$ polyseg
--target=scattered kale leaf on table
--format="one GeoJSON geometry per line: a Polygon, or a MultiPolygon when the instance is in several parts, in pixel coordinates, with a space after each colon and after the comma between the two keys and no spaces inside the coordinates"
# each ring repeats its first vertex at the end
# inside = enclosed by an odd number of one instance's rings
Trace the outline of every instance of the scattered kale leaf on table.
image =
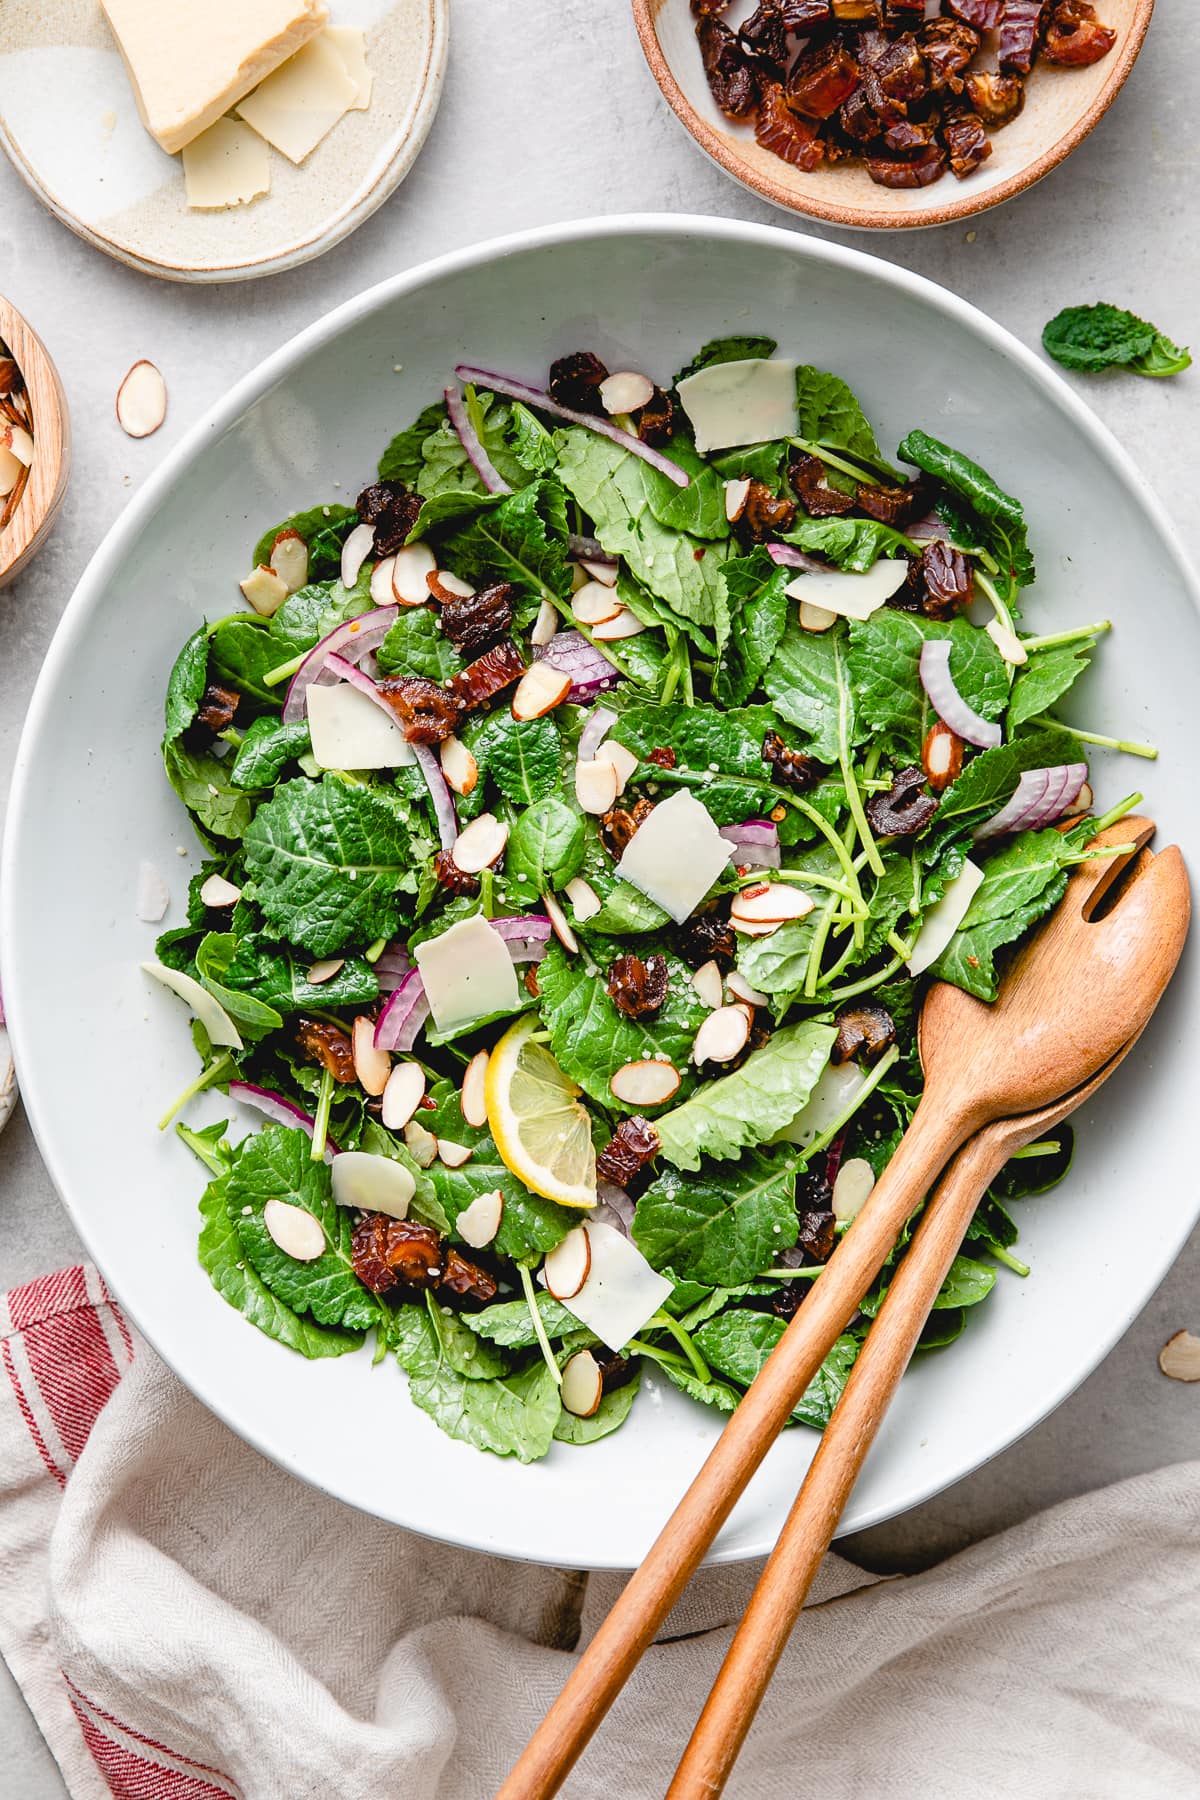
{"type": "Polygon", "coordinates": [[[1092,372],[1110,367],[1126,367],[1141,375],[1157,378],[1172,376],[1191,366],[1190,350],[1175,344],[1152,324],[1125,310],[1104,302],[1062,309],[1044,328],[1041,342],[1050,356],[1071,370],[1092,372]]]}

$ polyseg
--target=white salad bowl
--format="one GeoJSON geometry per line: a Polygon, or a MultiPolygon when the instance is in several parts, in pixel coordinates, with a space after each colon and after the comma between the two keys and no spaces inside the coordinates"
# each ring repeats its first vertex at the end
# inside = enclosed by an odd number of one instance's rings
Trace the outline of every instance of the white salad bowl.
{"type": "MultiPolygon", "coordinates": [[[[854,386],[887,449],[918,425],[970,452],[1024,501],[1041,573],[1027,615],[1041,632],[1110,616],[1115,628],[1072,700],[1072,716],[1101,731],[1160,743],[1157,765],[1097,755],[1092,776],[1102,805],[1143,784],[1163,840],[1200,845],[1192,688],[1200,657],[1198,594],[1162,511],[1118,446],[1052,371],[973,307],[911,273],[853,250],[761,226],[671,216],[562,225],[448,256],[353,299],[269,359],[194,430],[135,499],[92,560],[48,653],[18,754],[3,859],[0,958],[22,1092],[44,1157],[75,1224],[115,1291],[160,1354],[209,1407],[280,1465],[353,1505],[428,1535],[522,1559],[621,1569],[637,1563],[715,1439],[721,1419],[648,1378],[625,1427],[590,1448],[555,1444],[545,1462],[525,1467],[449,1440],[410,1401],[395,1363],[372,1369],[369,1351],[310,1364],[259,1333],[215,1293],[195,1257],[201,1168],[156,1117],[196,1072],[185,1010],[139,971],[157,931],[135,916],[139,863],[149,858],[170,881],[169,925],[179,923],[198,849],[158,761],[164,687],[176,651],[199,620],[236,609],[250,550],[264,525],[316,501],[357,493],[389,438],[435,396],[462,359],[541,379],[552,357],[581,346],[665,381],[705,340],[728,332],[771,332],[788,354],[838,372],[854,386]]],[[[1187,959],[1143,1043],[1080,1122],[1078,1158],[1062,1188],[1017,1207],[1028,1280],[1005,1273],[954,1349],[922,1356],[904,1381],[842,1524],[852,1531],[911,1507],[1011,1444],[1071,1392],[1116,1342],[1166,1272],[1198,1215],[1200,1192],[1187,1170],[1200,1036],[1196,958],[1187,959]]],[[[714,1548],[718,1561],[756,1556],[771,1545],[818,1440],[797,1428],[776,1445],[714,1548]]],[[[193,1124],[228,1116],[230,1104],[209,1093],[188,1109],[193,1124]]]]}

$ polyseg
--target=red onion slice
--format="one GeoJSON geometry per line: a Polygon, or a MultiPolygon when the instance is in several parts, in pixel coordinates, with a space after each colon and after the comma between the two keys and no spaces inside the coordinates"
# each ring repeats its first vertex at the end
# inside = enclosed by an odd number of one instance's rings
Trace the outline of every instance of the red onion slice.
{"type": "Polygon", "coordinates": [[[472,424],[463,395],[457,387],[449,386],[444,391],[444,399],[450,421],[472,465],[489,492],[495,494],[507,494],[512,492],[510,485],[500,476],[472,424]]]}
{"type": "Polygon", "coordinates": [[[394,942],[387,946],[373,964],[373,970],[382,993],[391,994],[414,967],[404,945],[394,942]]]}
{"type": "Polygon", "coordinates": [[[562,406],[547,392],[519,380],[469,365],[459,365],[455,370],[456,379],[480,386],[587,429],[608,439],[652,466],[682,489],[690,486],[690,479],[686,472],[666,456],[606,419],[562,406]]]}
{"type": "Polygon", "coordinates": [[[1088,774],[1086,763],[1081,762],[1023,772],[1011,800],[997,813],[978,827],[973,834],[976,840],[1027,829],[1036,829],[1055,822],[1079,795],[1088,774]]]}
{"type": "MultiPolygon", "coordinates": [[[[279,1095],[253,1084],[235,1080],[228,1084],[229,1096],[257,1110],[274,1123],[304,1130],[311,1140],[315,1124],[315,1120],[292,1102],[279,1095]]],[[[329,1164],[340,1149],[331,1136],[327,1135],[324,1159],[329,1164]]]]}
{"type": "Polygon", "coordinates": [[[557,633],[539,654],[555,668],[571,677],[572,685],[566,698],[570,703],[584,704],[613,687],[620,679],[620,672],[603,654],[599,647],[591,644],[577,631],[568,629],[557,633]]]}
{"type": "Polygon", "coordinates": [[[306,689],[323,676],[330,656],[339,655],[350,665],[356,666],[359,659],[380,645],[399,615],[398,604],[374,610],[342,623],[320,640],[306,656],[289,685],[282,712],[282,723],[289,724],[303,720],[307,711],[306,689]]]}
{"type": "Polygon", "coordinates": [[[394,991],[380,1015],[375,1029],[374,1044],[379,1050],[410,1052],[430,1012],[430,1006],[419,969],[413,967],[394,991]]]}
{"type": "Polygon", "coordinates": [[[438,827],[441,848],[445,851],[451,850],[458,836],[457,819],[452,795],[441,769],[439,760],[428,744],[413,744],[412,748],[431,796],[438,827]]]}
{"type": "Polygon", "coordinates": [[[774,562],[779,565],[797,568],[810,573],[828,573],[830,565],[804,553],[795,547],[780,543],[771,543],[766,545],[768,553],[774,562]]]}
{"type": "Polygon", "coordinates": [[[603,706],[596,706],[591,713],[580,735],[577,752],[579,762],[587,762],[593,760],[604,738],[618,720],[618,714],[611,709],[603,706]]]}
{"type": "Polygon", "coordinates": [[[503,917],[489,921],[492,927],[505,942],[514,963],[533,961],[540,961],[548,946],[552,928],[548,917],[538,914],[503,917]]]}
{"type": "Polygon", "coordinates": [[[770,820],[755,819],[719,828],[719,835],[734,846],[736,852],[735,861],[761,868],[781,868],[781,851],[777,826],[770,820]]]}
{"type": "Polygon", "coordinates": [[[926,694],[939,717],[950,729],[967,742],[981,748],[996,748],[1003,742],[1000,723],[984,720],[966,701],[955,684],[949,667],[951,648],[949,639],[929,639],[922,646],[919,662],[920,679],[926,694]]]}
{"type": "Polygon", "coordinates": [[[587,1216],[589,1221],[609,1224],[626,1238],[631,1238],[636,1205],[627,1192],[614,1184],[602,1180],[597,1183],[598,1204],[587,1216]]]}

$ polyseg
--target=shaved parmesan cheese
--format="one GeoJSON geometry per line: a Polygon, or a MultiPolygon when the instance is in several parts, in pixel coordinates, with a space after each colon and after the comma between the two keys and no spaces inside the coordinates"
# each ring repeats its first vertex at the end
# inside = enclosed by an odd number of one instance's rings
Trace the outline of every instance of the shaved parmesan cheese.
{"type": "Polygon", "coordinates": [[[222,118],[183,148],[182,157],[188,206],[195,209],[216,210],[244,204],[268,192],[270,188],[270,151],[265,141],[247,125],[231,118],[222,118]]]}
{"type": "Polygon", "coordinates": [[[359,88],[338,51],[322,34],[309,42],[236,107],[236,111],[245,122],[293,162],[300,165],[351,107],[358,104],[359,88]]]}
{"type": "Polygon", "coordinates": [[[757,443],[795,435],[798,423],[794,361],[782,359],[747,359],[711,365],[677,383],[678,396],[694,427],[696,448],[702,454],[726,448],[757,443]]]}
{"type": "Polygon", "coordinates": [[[409,1204],[415,1192],[415,1180],[410,1170],[398,1161],[383,1155],[359,1151],[346,1151],[335,1157],[332,1167],[332,1192],[336,1204],[366,1211],[377,1211],[399,1220],[407,1218],[409,1204]]]}
{"type": "Polygon", "coordinates": [[[681,789],[656,807],[632,838],[617,866],[617,873],[681,924],[687,919],[728,865],[732,845],[722,838],[707,809],[686,789],[681,789]]]}
{"type": "Polygon", "coordinates": [[[928,913],[908,961],[909,973],[914,976],[921,974],[939,958],[960,926],[984,878],[983,870],[968,859],[957,877],[949,883],[942,897],[928,913]]]}
{"type": "Polygon", "coordinates": [[[805,604],[815,605],[837,615],[861,621],[867,619],[885,603],[907,580],[909,568],[907,561],[901,558],[879,558],[866,573],[854,573],[833,569],[816,573],[804,573],[786,587],[787,594],[805,604]]]}
{"type": "Polygon", "coordinates": [[[413,952],[438,1031],[445,1032],[492,1014],[516,1011],[520,1001],[516,973],[505,942],[482,915],[475,915],[417,946],[413,952]]]}
{"type": "Polygon", "coordinates": [[[848,1061],[840,1065],[829,1064],[818,1079],[807,1102],[788,1126],[779,1132],[774,1141],[785,1141],[805,1147],[835,1124],[854,1100],[867,1079],[866,1073],[856,1062],[848,1061]]]}
{"type": "MultiPolygon", "coordinates": [[[[618,1353],[661,1307],[672,1290],[672,1281],[656,1272],[634,1244],[614,1227],[595,1221],[578,1228],[587,1234],[591,1256],[587,1276],[577,1293],[559,1302],[594,1333],[613,1351],[618,1353]]],[[[538,1276],[545,1287],[545,1276],[538,1276]]]]}
{"type": "Polygon", "coordinates": [[[348,109],[364,111],[369,108],[373,87],[373,75],[367,66],[365,36],[362,30],[344,26],[328,26],[320,36],[337,52],[357,90],[357,98],[348,109]]]}
{"type": "Polygon", "coordinates": [[[225,1046],[239,1050],[243,1048],[243,1043],[233,1021],[213,996],[193,977],[155,962],[145,962],[141,964],[143,970],[172,991],[188,1005],[196,1018],[203,1026],[213,1046],[225,1046]]]}
{"type": "Polygon", "coordinates": [[[314,761],[324,770],[361,770],[399,767],[414,762],[414,752],[398,721],[394,721],[366,694],[345,682],[330,686],[310,685],[307,691],[307,713],[314,761]]]}

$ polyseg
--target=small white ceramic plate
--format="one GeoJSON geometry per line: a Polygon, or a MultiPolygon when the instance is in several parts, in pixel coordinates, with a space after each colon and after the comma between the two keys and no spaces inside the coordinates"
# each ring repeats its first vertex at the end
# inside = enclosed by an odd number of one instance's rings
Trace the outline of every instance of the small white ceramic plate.
{"type": "MultiPolygon", "coordinates": [[[[648,1380],[624,1428],[590,1448],[555,1445],[547,1460],[527,1468],[449,1440],[411,1403],[394,1362],[372,1370],[368,1353],[310,1364],[260,1334],[215,1294],[195,1257],[201,1168],[155,1118],[196,1072],[185,1009],[138,971],[156,933],[134,915],[138,861],[148,856],[169,879],[176,925],[197,854],[158,757],[165,680],[179,647],[201,618],[227,613],[262,525],[337,492],[356,493],[388,439],[434,397],[461,358],[541,380],[552,357],[582,347],[666,381],[706,339],[754,330],[851,381],[888,446],[918,424],[974,455],[1025,500],[1041,575],[1028,614],[1037,631],[1110,616],[1116,626],[1080,691],[1081,718],[1099,731],[1159,740],[1161,763],[1093,759],[1100,804],[1143,784],[1164,841],[1200,846],[1200,787],[1195,780],[1194,687],[1200,644],[1196,591],[1162,512],[1119,447],[1052,371],[973,307],[900,267],[784,230],[680,216],[565,225],[441,259],[351,301],[264,363],[200,423],[129,505],[87,570],[47,655],[18,754],[2,866],[0,960],[25,1104],[53,1178],[90,1250],[151,1341],[200,1398],[257,1447],[305,1479],[362,1508],[426,1534],[512,1556],[573,1566],[628,1567],[639,1560],[719,1433],[719,1417],[648,1380]]],[[[1015,1441],[1094,1369],[1159,1283],[1198,1215],[1200,1189],[1192,1173],[1195,1071],[1200,1059],[1200,981],[1195,956],[1186,960],[1144,1040],[1081,1122],[1079,1157],[1066,1185],[1018,1208],[1027,1281],[1006,1274],[954,1348],[920,1358],[904,1381],[843,1521],[852,1531],[913,1505],[1015,1441]]],[[[774,1447],[715,1546],[718,1559],[756,1556],[774,1542],[817,1439],[793,1429],[774,1447]]],[[[209,1093],[188,1110],[193,1123],[228,1117],[229,1103],[209,1093]]]]}
{"type": "Polygon", "coordinates": [[[408,174],[424,142],[439,103],[449,35],[449,0],[332,0],[331,22],[365,29],[374,87],[370,108],[348,113],[299,169],[273,150],[271,193],[247,205],[218,212],[193,211],[187,207],[181,158],[166,155],[144,129],[123,63],[96,0],[15,0],[0,7],[0,144],[36,195],[80,237],[139,270],[171,279],[195,282],[231,281],[290,269],[330,249],[370,216],[408,174]]]}

